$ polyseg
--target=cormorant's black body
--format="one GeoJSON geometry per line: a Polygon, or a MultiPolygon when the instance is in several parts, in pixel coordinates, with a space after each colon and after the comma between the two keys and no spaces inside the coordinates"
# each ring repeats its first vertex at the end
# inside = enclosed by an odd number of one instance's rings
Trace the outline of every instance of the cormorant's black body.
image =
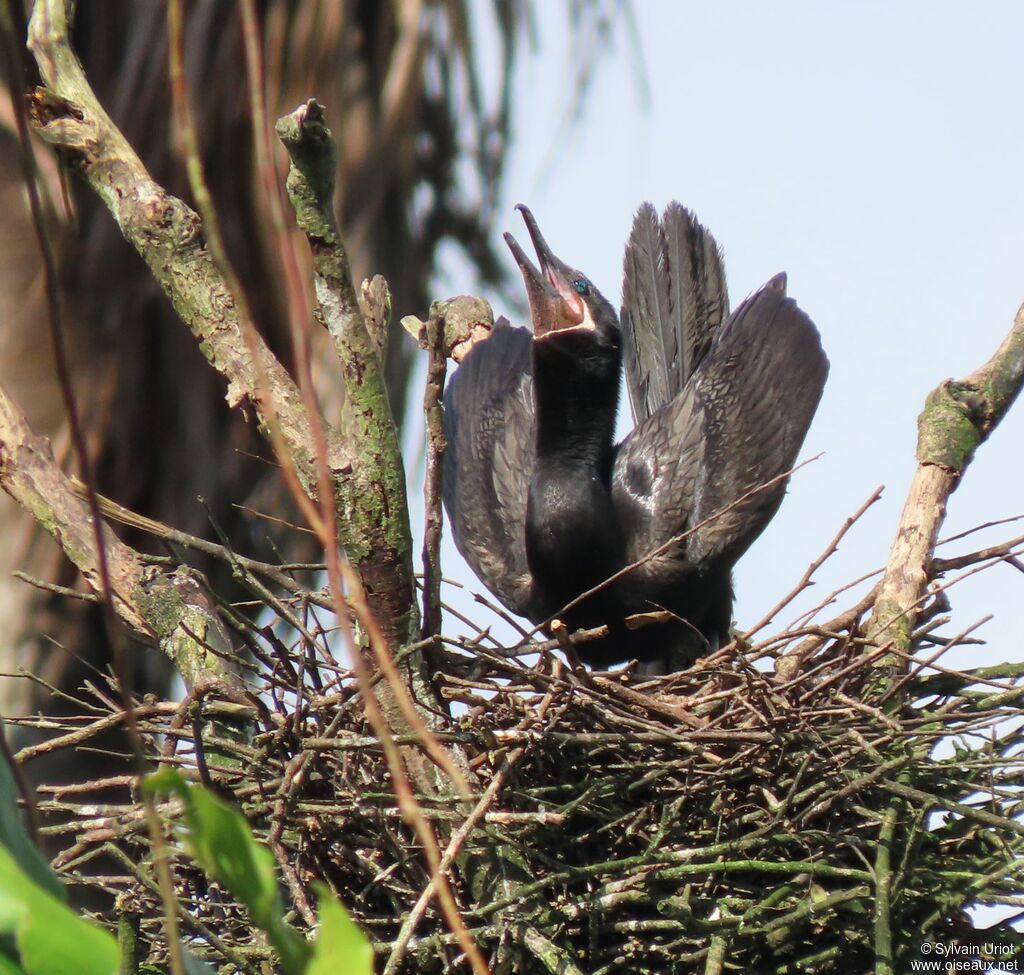
{"type": "Polygon", "coordinates": [[[626,253],[622,321],[585,277],[557,260],[546,246],[528,210],[523,211],[542,265],[539,273],[510,238],[530,293],[535,332],[500,325],[471,351],[446,389],[444,497],[456,543],[477,574],[508,608],[538,624],[559,616],[571,630],[608,624],[609,637],[576,646],[583,661],[601,666],[636,657],[649,672],[678,669],[729,639],[732,605],[731,568],[774,515],[821,394],[828,368],[817,331],[786,293],[781,274],[745,301],[730,317],[718,247],[688,211],[673,203],[660,221],[649,204],[639,210],[626,253]],[[623,360],[637,427],[618,447],[612,441],[623,360]],[[644,626],[626,625],[627,618],[661,611],[661,621],[644,626]]]}

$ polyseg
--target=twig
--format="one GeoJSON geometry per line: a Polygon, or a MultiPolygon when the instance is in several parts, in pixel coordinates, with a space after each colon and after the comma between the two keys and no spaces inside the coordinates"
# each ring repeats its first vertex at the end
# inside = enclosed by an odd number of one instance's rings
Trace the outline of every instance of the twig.
{"type": "Polygon", "coordinates": [[[944,809],[1001,831],[1007,830],[1024,836],[1024,824],[1010,817],[998,816],[981,809],[920,790],[886,778],[882,784],[889,790],[897,795],[931,806],[938,806],[944,809]]]}
{"type": "Polygon", "coordinates": [[[984,561],[996,558],[1002,558],[1011,563],[1014,557],[1010,554],[1012,550],[1024,544],[1024,536],[1018,536],[1010,540],[956,557],[948,558],[933,558],[928,575],[933,578],[948,571],[955,570],[984,561]]]}
{"type": "Polygon", "coordinates": [[[439,635],[441,630],[441,579],[440,550],[442,530],[441,485],[443,456],[446,447],[443,429],[442,396],[447,366],[444,320],[432,314],[426,325],[426,343],[429,359],[423,406],[427,437],[427,449],[424,482],[425,526],[423,548],[423,617],[421,633],[422,638],[439,635]]]}
{"type": "Polygon", "coordinates": [[[775,616],[787,606],[805,589],[811,584],[814,574],[838,549],[840,542],[857,521],[863,516],[868,509],[880,499],[885,486],[880,485],[858,509],[848,518],[823,552],[810,564],[797,584],[788,594],[766,613],[767,614],[744,634],[744,640],[749,641],[753,635],[772,622],[775,616]]]}
{"type": "MultiPolygon", "coordinates": [[[[469,816],[452,836],[441,860],[438,873],[449,870],[464,842],[481,821],[496,798],[512,770],[526,751],[526,745],[517,748],[508,754],[469,816]]],[[[432,877],[430,883],[425,887],[416,903],[405,919],[382,975],[396,975],[404,957],[411,939],[436,890],[436,877],[432,877]]],[[[549,691],[537,711],[536,720],[532,716],[518,727],[517,731],[524,731],[527,725],[543,721],[553,698],[553,691],[549,691]]]]}
{"type": "MultiPolygon", "coordinates": [[[[333,607],[330,599],[299,585],[288,573],[292,571],[322,572],[325,567],[318,563],[273,564],[248,557],[234,551],[230,547],[182,531],[157,520],[137,513],[102,495],[98,495],[101,512],[110,520],[141,530],[163,541],[182,546],[222,560],[251,572],[265,576],[285,590],[296,594],[300,594],[325,608],[333,607]]],[[[76,478],[72,477],[69,482],[71,490],[79,496],[84,496],[85,486],[76,478]]]]}

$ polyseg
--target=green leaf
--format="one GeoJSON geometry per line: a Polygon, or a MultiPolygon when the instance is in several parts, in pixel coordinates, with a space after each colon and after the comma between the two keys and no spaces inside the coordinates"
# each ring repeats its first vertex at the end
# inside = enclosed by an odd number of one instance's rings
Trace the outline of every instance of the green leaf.
{"type": "Polygon", "coordinates": [[[0,954],[0,975],[26,975],[23,969],[15,962],[5,955],[0,954]]]}
{"type": "MultiPolygon", "coordinates": [[[[0,845],[7,849],[22,869],[38,884],[59,900],[66,901],[66,892],[63,886],[27,833],[23,824],[21,811],[17,804],[18,789],[11,771],[6,762],[0,761],[0,845]]],[[[0,718],[0,735],[5,733],[3,723],[0,718]]]]}
{"type": "Polygon", "coordinates": [[[320,927],[313,951],[313,956],[305,975],[336,975],[343,972],[347,975],[373,975],[374,952],[371,944],[365,934],[351,918],[346,910],[324,885],[317,885],[319,908],[320,927]]]}
{"type": "Polygon", "coordinates": [[[185,842],[190,853],[201,867],[228,890],[247,910],[253,922],[265,931],[278,954],[286,975],[301,975],[309,958],[310,947],[302,936],[284,921],[284,913],[278,889],[273,856],[265,847],[257,843],[244,817],[235,809],[206,790],[189,784],[176,770],[166,767],[145,780],[145,787],[154,793],[179,796],[185,803],[185,842]]]}
{"type": "MultiPolygon", "coordinates": [[[[0,848],[0,934],[14,935],[24,975],[68,975],[71,971],[78,975],[117,975],[119,965],[116,941],[109,933],[79,916],[58,899],[33,881],[5,848],[0,848]]],[[[18,972],[19,968],[13,966],[9,971],[18,972]]]]}

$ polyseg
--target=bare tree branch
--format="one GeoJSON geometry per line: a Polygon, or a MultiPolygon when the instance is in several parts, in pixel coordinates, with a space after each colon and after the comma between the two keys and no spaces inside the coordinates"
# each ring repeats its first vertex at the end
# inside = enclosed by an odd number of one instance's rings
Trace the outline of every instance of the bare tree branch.
{"type": "MultiPolygon", "coordinates": [[[[1024,305],[1020,307],[1008,334],[989,361],[961,381],[945,380],[929,395],[918,421],[917,466],[900,521],[867,633],[877,645],[889,643],[896,653],[907,651],[932,576],[930,569],[947,503],[978,448],[996,427],[1024,386],[1024,305]]],[[[891,667],[897,659],[887,655],[878,664],[891,667]]]]}
{"type": "MultiPolygon", "coordinates": [[[[212,601],[195,573],[182,568],[170,574],[146,565],[141,556],[102,524],[102,534],[115,610],[121,621],[140,637],[157,642],[163,652],[172,660],[188,686],[213,677],[240,688],[237,678],[223,663],[219,654],[231,654],[231,644],[212,601]]],[[[80,497],[72,480],[58,467],[47,439],[35,435],[15,405],[0,388],[0,486],[51,534],[97,595],[104,591],[93,521],[87,501],[80,497]]]]}
{"type": "MultiPolygon", "coordinates": [[[[41,0],[35,5],[29,27],[29,44],[46,86],[31,94],[30,114],[37,132],[61,153],[70,167],[82,175],[107,206],[126,239],[136,248],[213,365],[228,381],[227,401],[232,405],[251,404],[264,431],[275,422],[306,491],[316,496],[317,473],[309,421],[298,387],[259,335],[244,336],[246,325],[207,248],[198,214],[154,182],[139,158],[98,102],[70,45],[68,20],[64,0],[41,0]]],[[[328,437],[330,465],[334,472],[350,471],[358,461],[352,446],[331,430],[328,437]]]]}

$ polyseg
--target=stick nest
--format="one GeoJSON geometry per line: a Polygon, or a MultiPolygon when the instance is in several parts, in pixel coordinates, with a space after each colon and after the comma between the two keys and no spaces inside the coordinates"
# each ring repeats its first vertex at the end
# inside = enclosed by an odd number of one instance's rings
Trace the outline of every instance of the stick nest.
{"type": "MultiPolygon", "coordinates": [[[[934,631],[940,596],[917,637],[918,659],[896,674],[879,670],[879,654],[860,637],[871,596],[831,623],[804,625],[756,645],[730,645],[681,674],[645,682],[627,673],[600,674],[566,666],[546,643],[524,661],[479,632],[473,640],[445,640],[425,649],[440,697],[451,707],[434,722],[439,741],[462,752],[475,778],[473,803],[417,797],[444,845],[477,805],[480,816],[452,870],[453,889],[466,922],[496,971],[545,972],[545,951],[561,949],[588,975],[628,972],[855,972],[890,956],[895,971],[908,970],[923,942],[1017,945],[1011,919],[976,931],[967,909],[979,905],[1022,906],[1023,665],[956,673],[936,662],[934,631]],[[464,872],[467,857],[490,868],[464,872]]],[[[197,688],[183,701],[139,701],[140,731],[153,759],[170,762],[238,804],[277,858],[296,926],[313,920],[313,880],[327,883],[385,954],[431,878],[424,857],[396,802],[380,747],[368,730],[354,677],[338,663],[325,611],[293,593],[277,606],[304,627],[249,623],[225,606],[225,614],[258,660],[239,663],[257,695],[245,702],[213,685],[197,688]]],[[[46,786],[41,811],[65,877],[115,896],[120,917],[136,920],[154,962],[163,958],[159,900],[140,806],[129,792],[130,776],[114,776],[81,787],[46,786]]],[[[173,866],[185,930],[196,950],[227,971],[258,971],[266,956],[241,910],[176,847],[173,866]]],[[[454,941],[431,901],[419,918],[401,970],[427,973],[464,970],[454,941]]],[[[107,688],[93,688],[93,713],[64,720],[63,738],[23,750],[22,760],[62,747],[89,747],[92,738],[118,722],[117,697],[107,688]]],[[[181,812],[170,802],[161,809],[170,822],[181,812]]]]}

